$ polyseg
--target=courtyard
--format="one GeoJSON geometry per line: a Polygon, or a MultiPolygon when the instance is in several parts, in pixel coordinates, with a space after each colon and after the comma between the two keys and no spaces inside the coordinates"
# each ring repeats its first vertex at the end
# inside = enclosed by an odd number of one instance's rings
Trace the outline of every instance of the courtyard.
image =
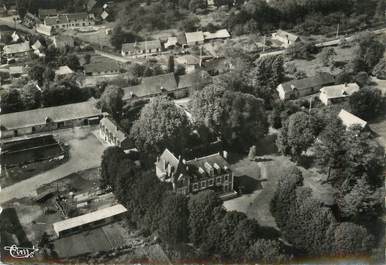
{"type": "Polygon", "coordinates": [[[69,147],[69,159],[64,164],[34,176],[10,186],[3,188],[0,194],[0,204],[16,199],[36,195],[36,189],[46,184],[53,182],[73,173],[91,168],[100,167],[101,156],[105,147],[103,145],[94,135],[93,131],[98,129],[94,126],[89,126],[81,128],[80,127],[62,130],[54,132],[55,138],[69,147]]]}

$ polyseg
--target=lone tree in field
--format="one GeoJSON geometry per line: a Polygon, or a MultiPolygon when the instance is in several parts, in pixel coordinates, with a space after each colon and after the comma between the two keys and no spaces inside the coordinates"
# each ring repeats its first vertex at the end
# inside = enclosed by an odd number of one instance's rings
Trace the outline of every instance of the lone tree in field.
{"type": "Polygon", "coordinates": [[[186,146],[187,137],[190,133],[190,123],[185,113],[175,105],[173,101],[161,97],[159,98],[155,98],[142,109],[139,119],[134,122],[130,132],[130,138],[138,149],[151,156],[159,154],[167,147],[172,147],[177,152],[182,152],[186,146]]]}

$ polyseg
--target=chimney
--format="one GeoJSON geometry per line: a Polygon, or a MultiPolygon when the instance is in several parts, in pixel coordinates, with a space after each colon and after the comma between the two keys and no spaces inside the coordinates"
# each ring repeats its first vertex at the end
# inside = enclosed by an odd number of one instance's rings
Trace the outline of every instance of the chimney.
{"type": "Polygon", "coordinates": [[[182,159],[182,163],[185,164],[186,164],[186,160],[184,159],[182,159]]]}
{"type": "Polygon", "coordinates": [[[225,158],[227,161],[228,157],[228,152],[224,150],[223,153],[224,160],[225,158]]]}

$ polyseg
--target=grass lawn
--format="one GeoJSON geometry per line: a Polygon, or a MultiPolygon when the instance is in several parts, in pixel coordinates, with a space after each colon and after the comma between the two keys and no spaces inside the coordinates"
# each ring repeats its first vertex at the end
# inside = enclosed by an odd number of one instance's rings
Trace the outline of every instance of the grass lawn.
{"type": "MultiPolygon", "coordinates": [[[[263,157],[258,157],[256,161],[251,162],[248,158],[244,158],[232,164],[233,169],[240,182],[246,186],[247,193],[239,197],[224,202],[224,207],[228,210],[234,210],[244,212],[250,218],[256,219],[260,225],[278,230],[275,221],[270,211],[270,202],[277,187],[277,182],[280,177],[288,173],[290,169],[296,165],[286,157],[277,155],[267,155],[263,157]]],[[[309,170],[302,168],[298,168],[302,171],[304,179],[304,186],[312,188],[314,197],[329,204],[333,201],[334,189],[329,185],[320,183],[326,177],[318,173],[314,170],[309,170]]]]}
{"type": "MultiPolygon", "coordinates": [[[[297,59],[286,63],[286,64],[290,63],[295,65],[298,71],[302,71],[306,73],[308,77],[313,76],[318,72],[327,72],[333,74],[339,74],[342,70],[338,68],[331,69],[330,67],[325,67],[322,63],[319,54],[313,59],[311,60],[303,60],[297,59]]],[[[334,57],[334,61],[339,62],[343,62],[347,63],[354,57],[354,53],[356,48],[355,46],[351,47],[345,48],[338,47],[334,47],[335,51],[337,55],[334,57]]]]}

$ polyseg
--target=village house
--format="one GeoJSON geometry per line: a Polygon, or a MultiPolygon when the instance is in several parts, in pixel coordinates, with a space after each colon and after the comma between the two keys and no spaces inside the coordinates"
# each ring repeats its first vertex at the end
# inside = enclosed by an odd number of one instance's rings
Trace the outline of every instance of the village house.
{"type": "Polygon", "coordinates": [[[72,69],[65,65],[66,66],[61,66],[56,70],[55,71],[55,76],[57,80],[69,77],[73,75],[74,73],[74,71],[72,69]]]}
{"type": "Polygon", "coordinates": [[[7,138],[14,137],[36,133],[50,131],[58,129],[93,124],[98,124],[103,115],[100,109],[95,108],[96,100],[92,98],[88,101],[52,107],[41,108],[19,112],[10,113],[1,115],[1,133],[0,138],[7,138]]]}
{"type": "Polygon", "coordinates": [[[48,17],[57,16],[58,14],[57,10],[55,9],[38,9],[38,15],[39,19],[43,21],[46,17],[48,17]]]}
{"type": "Polygon", "coordinates": [[[176,57],[175,59],[175,63],[178,64],[183,65],[186,73],[190,73],[196,70],[201,64],[201,59],[198,57],[193,55],[187,54],[189,55],[184,55],[176,57]]]}
{"type": "Polygon", "coordinates": [[[58,36],[53,36],[52,39],[53,45],[58,49],[65,49],[66,47],[70,47],[70,48],[75,46],[75,43],[73,37],[64,35],[56,35],[58,36]]]}
{"type": "Polygon", "coordinates": [[[128,149],[129,147],[129,139],[127,135],[116,123],[113,119],[108,116],[103,118],[102,118],[99,124],[100,130],[99,128],[100,136],[104,141],[110,145],[116,146],[120,147],[124,149],[128,149]]]}
{"type": "Polygon", "coordinates": [[[164,44],[165,49],[172,48],[176,47],[178,43],[178,41],[177,37],[171,36],[169,37],[168,37],[166,42],[164,44]]]}
{"type": "Polygon", "coordinates": [[[231,37],[230,34],[227,29],[221,29],[213,33],[209,32],[205,32],[203,33],[205,42],[206,41],[217,40],[223,40],[227,39],[231,37]]]}
{"type": "Polygon", "coordinates": [[[162,48],[160,40],[150,40],[152,41],[148,41],[129,43],[124,43],[122,46],[121,52],[122,56],[135,57],[145,57],[151,55],[159,54],[162,50],[162,48]]]}
{"type": "Polygon", "coordinates": [[[157,159],[155,164],[157,177],[162,181],[171,183],[175,192],[179,194],[187,195],[207,189],[212,189],[221,195],[225,195],[234,193],[233,187],[234,179],[233,173],[227,161],[227,153],[225,150],[222,155],[218,153],[190,160],[187,161],[180,156],[178,158],[171,152],[167,148],[157,159]]]}
{"type": "Polygon", "coordinates": [[[117,204],[112,206],[96,210],[96,211],[85,214],[53,223],[53,229],[55,233],[58,238],[67,235],[74,234],[78,232],[82,232],[84,230],[101,226],[115,221],[120,219],[128,210],[121,204],[117,204]]]}
{"type": "Polygon", "coordinates": [[[286,32],[288,31],[278,30],[278,31],[272,34],[272,42],[277,41],[279,42],[281,47],[287,48],[295,43],[300,41],[300,37],[292,33],[286,32]]]}
{"type": "Polygon", "coordinates": [[[356,92],[359,91],[359,86],[355,83],[348,83],[350,84],[345,83],[347,84],[343,84],[331,86],[326,86],[321,88],[320,90],[320,94],[319,98],[323,104],[328,105],[345,101],[346,99],[356,92]]]}
{"type": "Polygon", "coordinates": [[[90,76],[109,75],[119,74],[121,68],[118,63],[112,62],[97,62],[93,63],[87,64],[83,66],[84,70],[84,74],[90,76]]]}
{"type": "Polygon", "coordinates": [[[331,74],[322,72],[315,76],[297,80],[293,80],[280,84],[276,89],[279,95],[280,99],[284,101],[284,100],[295,99],[306,96],[318,93],[323,86],[330,85],[335,83],[335,79],[331,74]]]}
{"type": "Polygon", "coordinates": [[[187,84],[190,84],[192,80],[188,78],[185,79],[184,76],[179,76],[177,79],[173,72],[166,74],[142,78],[141,82],[139,85],[123,88],[124,93],[123,100],[128,101],[132,99],[143,98],[141,99],[149,98],[161,95],[166,95],[175,98],[182,98],[187,96],[189,88],[187,84]],[[185,82],[179,85],[182,79],[185,82]]]}
{"type": "Polygon", "coordinates": [[[44,22],[45,26],[52,26],[53,28],[60,29],[77,28],[88,27],[94,25],[95,23],[92,16],[85,12],[81,12],[79,13],[59,14],[55,16],[49,16],[45,17],[44,22]]]}
{"type": "Polygon", "coordinates": [[[52,26],[48,26],[42,23],[38,23],[40,24],[37,24],[35,28],[38,33],[48,36],[52,36],[54,33],[53,27],[52,26]]]}
{"type": "Polygon", "coordinates": [[[343,109],[339,112],[338,117],[342,122],[343,125],[348,129],[353,126],[358,126],[362,128],[362,129],[366,128],[367,124],[367,122],[353,114],[343,109]]]}
{"type": "Polygon", "coordinates": [[[7,57],[8,58],[15,57],[20,58],[24,58],[30,55],[32,50],[28,41],[25,41],[25,42],[7,45],[3,47],[3,56],[7,57]]]}
{"type": "Polygon", "coordinates": [[[195,32],[189,32],[185,33],[186,42],[188,46],[190,46],[199,45],[204,43],[204,35],[202,31],[199,31],[195,32]]]}

